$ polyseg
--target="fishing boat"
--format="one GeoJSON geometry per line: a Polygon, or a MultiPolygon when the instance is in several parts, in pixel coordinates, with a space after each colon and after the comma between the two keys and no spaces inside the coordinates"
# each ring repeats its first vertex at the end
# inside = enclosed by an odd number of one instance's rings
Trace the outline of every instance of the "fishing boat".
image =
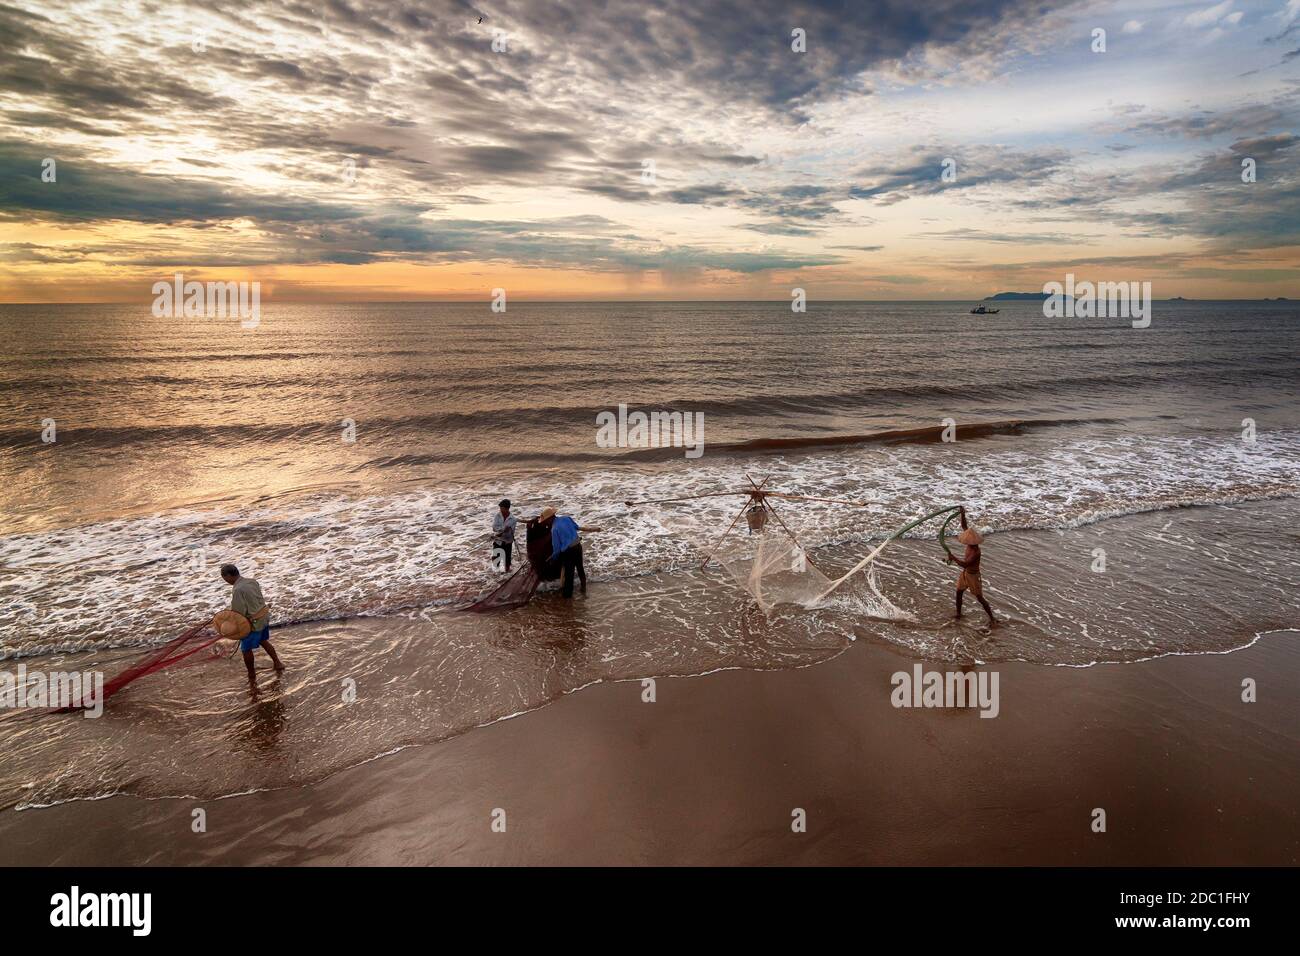
{"type": "Polygon", "coordinates": [[[970,314],[984,315],[987,314],[997,314],[1001,309],[990,309],[982,304],[970,310],[970,314]]]}

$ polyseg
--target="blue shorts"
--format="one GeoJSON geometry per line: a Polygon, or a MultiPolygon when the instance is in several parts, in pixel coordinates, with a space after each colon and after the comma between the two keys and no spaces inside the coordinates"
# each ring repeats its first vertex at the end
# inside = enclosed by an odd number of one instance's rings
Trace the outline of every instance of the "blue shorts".
{"type": "Polygon", "coordinates": [[[261,645],[262,642],[269,639],[269,623],[259,631],[253,631],[245,638],[240,641],[240,648],[242,652],[251,652],[261,645]]]}

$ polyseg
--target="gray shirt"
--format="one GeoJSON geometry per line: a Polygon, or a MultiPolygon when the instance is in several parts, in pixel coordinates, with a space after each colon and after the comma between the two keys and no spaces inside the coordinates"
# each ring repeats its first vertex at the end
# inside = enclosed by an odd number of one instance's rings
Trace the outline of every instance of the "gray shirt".
{"type": "Polygon", "coordinates": [[[517,522],[516,517],[512,514],[507,517],[503,516],[498,509],[493,521],[493,529],[494,543],[513,544],[517,522]]]}
{"type": "Polygon", "coordinates": [[[270,617],[269,611],[260,618],[254,618],[255,614],[266,606],[259,584],[255,579],[242,576],[233,584],[231,609],[250,619],[254,633],[269,625],[270,617]]]}

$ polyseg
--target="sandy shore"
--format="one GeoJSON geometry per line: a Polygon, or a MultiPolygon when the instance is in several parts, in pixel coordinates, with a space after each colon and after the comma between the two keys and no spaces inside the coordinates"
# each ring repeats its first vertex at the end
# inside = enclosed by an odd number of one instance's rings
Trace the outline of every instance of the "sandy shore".
{"type": "Polygon", "coordinates": [[[894,709],[889,676],[915,661],[861,642],[827,664],[781,672],[728,671],[701,677],[659,679],[654,703],[643,703],[640,682],[604,683],[574,693],[540,709],[433,745],[414,747],[342,772],[312,786],[202,801],[117,797],[0,814],[0,852],[7,864],[1095,864],[1103,865],[1294,864],[1300,861],[1300,709],[1295,691],[1300,673],[1300,634],[1272,634],[1243,651],[1086,668],[1000,665],[1000,716],[982,720],[974,710],[894,709]],[[1241,703],[1241,680],[1257,680],[1259,702],[1241,703]],[[207,812],[207,833],[191,832],[192,810],[207,812]],[[793,809],[807,812],[807,833],[791,832],[793,809]],[[1107,833],[1091,832],[1092,810],[1107,813],[1107,833]],[[506,833],[490,828],[495,808],[505,809],[506,833]]]}

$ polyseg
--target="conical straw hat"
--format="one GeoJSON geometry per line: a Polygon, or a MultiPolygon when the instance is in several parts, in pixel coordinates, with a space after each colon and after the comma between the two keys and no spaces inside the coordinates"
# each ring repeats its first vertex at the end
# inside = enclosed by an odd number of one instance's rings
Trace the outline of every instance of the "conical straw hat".
{"type": "Polygon", "coordinates": [[[212,625],[224,639],[240,640],[249,635],[251,628],[249,620],[241,614],[232,610],[224,610],[217,613],[212,620],[212,625]]]}

